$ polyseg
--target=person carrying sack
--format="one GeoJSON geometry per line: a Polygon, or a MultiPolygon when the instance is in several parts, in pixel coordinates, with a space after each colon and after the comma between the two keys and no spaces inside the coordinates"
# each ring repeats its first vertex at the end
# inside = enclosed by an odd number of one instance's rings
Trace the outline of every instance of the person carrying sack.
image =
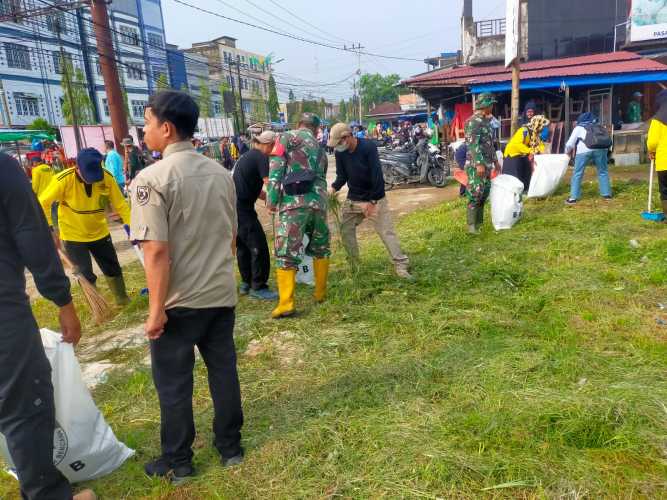
{"type": "Polygon", "coordinates": [[[524,191],[528,191],[533,171],[533,158],[535,154],[539,154],[544,152],[545,148],[543,140],[543,132],[550,122],[543,115],[533,115],[529,122],[519,128],[505,148],[502,173],[513,176],[520,180],[524,186],[524,191]]]}
{"type": "Polygon", "coordinates": [[[279,297],[279,304],[272,312],[272,317],[276,319],[295,315],[294,293],[297,273],[303,248],[304,235],[308,236],[309,242],[304,254],[314,257],[315,290],[314,297],[317,302],[324,302],[329,268],[330,236],[327,220],[328,203],[326,177],[328,162],[325,152],[316,139],[316,132],[320,125],[319,117],[310,113],[303,113],[296,130],[283,133],[275,143],[271,156],[267,197],[267,208],[275,217],[275,241],[276,271],[279,297]]]}
{"type": "Polygon", "coordinates": [[[658,110],[656,114],[651,121],[648,134],[647,147],[649,153],[649,157],[655,162],[655,168],[658,176],[659,188],[662,205],[663,213],[667,214],[667,90],[663,90],[656,96],[656,106],[658,110]]]}

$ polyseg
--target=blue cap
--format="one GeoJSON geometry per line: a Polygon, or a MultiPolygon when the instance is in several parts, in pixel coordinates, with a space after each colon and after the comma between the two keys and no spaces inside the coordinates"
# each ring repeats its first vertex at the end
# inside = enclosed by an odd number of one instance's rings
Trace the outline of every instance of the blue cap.
{"type": "Polygon", "coordinates": [[[93,148],[87,148],[80,151],[77,157],[77,165],[82,178],[88,185],[103,180],[104,176],[102,164],[103,162],[103,156],[99,151],[93,148]]]}

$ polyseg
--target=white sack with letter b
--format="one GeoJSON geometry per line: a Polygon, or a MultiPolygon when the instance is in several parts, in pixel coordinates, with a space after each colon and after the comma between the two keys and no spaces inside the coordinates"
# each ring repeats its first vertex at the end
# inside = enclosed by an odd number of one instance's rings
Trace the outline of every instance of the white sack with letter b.
{"type": "MultiPolygon", "coordinates": [[[[118,468],[129,458],[134,455],[134,451],[119,442],[99,411],[82,379],[80,366],[75,356],[72,345],[61,342],[61,335],[46,329],[40,331],[47,358],[52,366],[52,378],[56,415],[56,426],[54,434],[54,464],[70,482],[76,483],[101,477],[111,473],[118,468]]],[[[10,456],[4,436],[0,435],[0,454],[9,466],[11,474],[14,466],[10,456]]]]}

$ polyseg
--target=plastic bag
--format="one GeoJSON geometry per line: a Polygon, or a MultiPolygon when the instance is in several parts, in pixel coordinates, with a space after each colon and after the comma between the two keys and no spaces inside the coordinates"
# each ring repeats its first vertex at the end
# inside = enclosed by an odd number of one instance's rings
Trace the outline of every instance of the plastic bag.
{"type": "Polygon", "coordinates": [[[524,190],[524,186],[522,182],[514,176],[503,174],[493,179],[490,194],[492,224],[496,230],[511,229],[521,216],[523,212],[522,194],[524,190]]]}
{"type": "Polygon", "coordinates": [[[305,254],[305,250],[309,243],[309,239],[307,235],[304,234],[302,250],[299,256],[300,260],[300,265],[299,263],[296,279],[297,283],[300,283],[314,286],[314,281],[313,258],[305,254]]]}
{"type": "Polygon", "coordinates": [[[528,192],[528,198],[542,198],[552,195],[557,189],[567,170],[569,160],[569,156],[564,154],[545,154],[543,155],[535,155],[535,168],[531,180],[528,192]]]}
{"type": "MultiPolygon", "coordinates": [[[[47,357],[52,367],[52,377],[56,414],[56,426],[54,434],[54,464],[72,484],[101,477],[110,474],[118,468],[129,458],[134,455],[134,451],[119,442],[99,411],[81,377],[81,369],[71,344],[61,342],[61,335],[43,328],[40,332],[47,357]]],[[[13,470],[13,463],[9,454],[4,436],[0,435],[0,454],[13,470]]]]}

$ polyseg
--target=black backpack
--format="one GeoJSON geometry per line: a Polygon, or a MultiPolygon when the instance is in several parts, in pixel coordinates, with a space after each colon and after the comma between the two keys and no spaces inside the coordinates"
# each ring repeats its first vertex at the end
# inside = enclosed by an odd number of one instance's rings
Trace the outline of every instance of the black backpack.
{"type": "Polygon", "coordinates": [[[591,124],[584,127],[587,133],[584,142],[587,148],[594,150],[597,149],[609,149],[612,145],[612,139],[607,129],[599,124],[591,124]]]}

